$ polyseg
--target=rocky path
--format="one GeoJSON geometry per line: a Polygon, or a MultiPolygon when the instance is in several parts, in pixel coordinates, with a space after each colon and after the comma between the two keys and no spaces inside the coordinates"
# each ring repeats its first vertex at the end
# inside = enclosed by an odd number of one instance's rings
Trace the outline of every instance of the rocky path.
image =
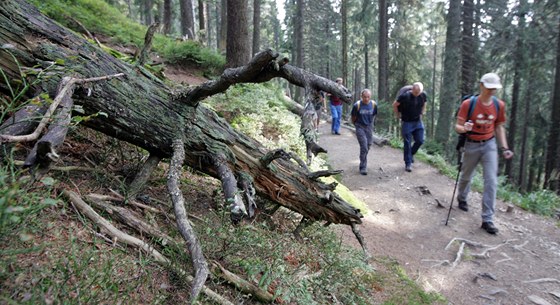
{"type": "MultiPolygon", "coordinates": [[[[361,230],[374,256],[389,256],[395,258],[407,272],[410,278],[416,281],[426,290],[439,292],[452,304],[560,304],[560,229],[557,221],[534,215],[516,207],[508,211],[508,204],[498,201],[495,222],[500,231],[495,237],[480,229],[480,194],[472,193],[469,199],[470,212],[452,209],[449,224],[444,226],[454,185],[454,180],[439,174],[437,170],[417,160],[411,173],[405,172],[402,157],[402,151],[387,147],[374,146],[368,157],[369,175],[361,176],[358,171],[358,144],[353,132],[343,128],[340,135],[331,135],[329,123],[321,122],[319,144],[327,149],[329,161],[334,169],[343,169],[343,183],[351,189],[357,197],[366,202],[372,212],[364,220],[361,230]],[[437,200],[445,207],[438,207],[437,200]]],[[[346,227],[341,233],[346,241],[354,246],[359,247],[351,231],[346,227]]]]}

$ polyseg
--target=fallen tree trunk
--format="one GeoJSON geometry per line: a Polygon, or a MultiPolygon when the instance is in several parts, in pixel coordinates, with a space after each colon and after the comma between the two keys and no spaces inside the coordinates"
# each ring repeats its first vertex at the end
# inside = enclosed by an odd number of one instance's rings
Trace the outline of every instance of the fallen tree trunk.
{"type": "Polygon", "coordinates": [[[168,159],[173,153],[172,143],[174,139],[182,139],[185,152],[185,165],[220,179],[220,167],[216,165],[216,158],[224,159],[219,166],[227,166],[236,177],[250,177],[257,194],[299,213],[312,220],[322,220],[333,223],[352,224],[361,223],[361,214],[338,196],[331,193],[325,185],[308,177],[308,171],[290,160],[276,159],[267,166],[258,161],[269,152],[256,141],[234,130],[213,112],[198,102],[205,97],[224,91],[232,84],[242,82],[264,82],[276,77],[282,77],[299,86],[330,92],[349,100],[349,95],[329,80],[286,64],[284,60],[276,61],[279,55],[269,50],[258,54],[247,66],[226,70],[218,80],[209,82],[193,89],[171,88],[141,67],[135,67],[120,61],[39,13],[37,9],[23,0],[0,1],[0,67],[10,79],[20,80],[20,67],[54,67],[45,72],[46,77],[34,89],[54,93],[66,70],[84,78],[124,73],[125,77],[77,87],[72,97],[75,104],[81,106],[88,115],[102,113],[106,115],[94,117],[83,124],[88,127],[143,148],[155,156],[168,159]]]}

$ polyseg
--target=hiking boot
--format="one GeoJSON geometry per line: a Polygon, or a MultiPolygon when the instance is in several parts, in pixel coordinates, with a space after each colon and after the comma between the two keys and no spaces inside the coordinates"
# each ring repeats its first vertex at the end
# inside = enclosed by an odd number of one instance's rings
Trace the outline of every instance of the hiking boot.
{"type": "Polygon", "coordinates": [[[368,174],[366,169],[360,169],[360,174],[363,175],[367,175],[368,174]]]}
{"type": "Polygon", "coordinates": [[[458,207],[459,209],[464,211],[467,212],[469,210],[468,205],[466,201],[463,201],[459,200],[458,203],[458,207]]]}
{"type": "Polygon", "coordinates": [[[412,171],[412,167],[410,164],[405,166],[405,170],[408,172],[411,172],[412,171]]]}
{"type": "Polygon", "coordinates": [[[483,222],[481,228],[483,229],[490,234],[495,234],[499,231],[494,225],[492,222],[483,222]]]}

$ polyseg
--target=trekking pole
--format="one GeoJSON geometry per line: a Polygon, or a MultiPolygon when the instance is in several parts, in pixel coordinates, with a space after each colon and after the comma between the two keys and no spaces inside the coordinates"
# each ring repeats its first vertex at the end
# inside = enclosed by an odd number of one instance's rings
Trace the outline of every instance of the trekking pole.
{"type": "Polygon", "coordinates": [[[455,184],[451,201],[445,225],[447,226],[450,215],[451,209],[452,209],[453,201],[454,200],[457,187],[459,178],[461,172],[463,160],[464,148],[461,148],[459,152],[459,159],[458,172],[456,177],[455,184]]]}

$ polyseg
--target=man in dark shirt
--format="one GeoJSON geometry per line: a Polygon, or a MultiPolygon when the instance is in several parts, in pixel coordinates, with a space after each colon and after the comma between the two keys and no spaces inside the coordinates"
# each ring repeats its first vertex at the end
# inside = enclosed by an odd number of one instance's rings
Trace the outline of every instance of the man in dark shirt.
{"type": "Polygon", "coordinates": [[[393,109],[398,119],[402,120],[402,135],[404,142],[404,155],[405,169],[408,173],[412,171],[412,164],[414,160],[413,156],[424,142],[424,126],[422,121],[422,117],[426,110],[426,95],[423,91],[423,83],[417,82],[412,85],[411,89],[404,87],[399,91],[399,95],[393,104],[393,109]],[[412,139],[414,140],[414,144],[412,145],[412,139]]]}

